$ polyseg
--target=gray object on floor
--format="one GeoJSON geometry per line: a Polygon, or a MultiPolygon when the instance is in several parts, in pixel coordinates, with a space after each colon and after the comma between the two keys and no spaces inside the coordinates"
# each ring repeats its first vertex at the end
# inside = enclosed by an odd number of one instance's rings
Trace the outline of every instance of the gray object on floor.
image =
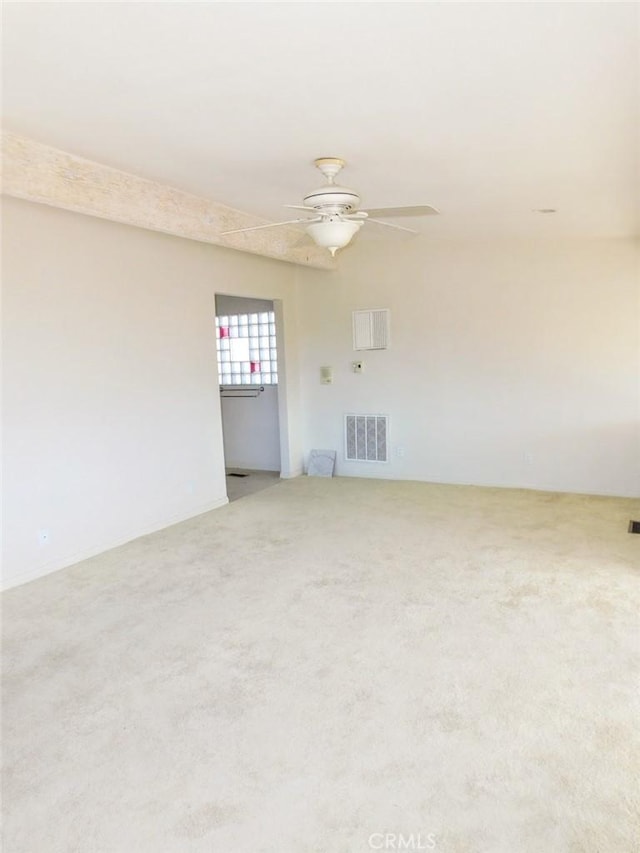
{"type": "Polygon", "coordinates": [[[333,476],[336,458],[336,451],[330,450],[321,450],[315,449],[310,452],[308,471],[308,476],[331,477],[333,476]]]}

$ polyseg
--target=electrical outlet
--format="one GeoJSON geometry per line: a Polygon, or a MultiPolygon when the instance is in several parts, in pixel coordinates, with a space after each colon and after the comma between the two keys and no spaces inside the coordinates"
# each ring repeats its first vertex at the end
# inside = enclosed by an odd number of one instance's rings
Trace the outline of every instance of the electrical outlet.
{"type": "Polygon", "coordinates": [[[404,458],[405,456],[405,447],[403,446],[396,446],[396,457],[400,458],[404,458]]]}
{"type": "Polygon", "coordinates": [[[40,546],[44,546],[49,544],[50,538],[50,534],[48,529],[39,529],[37,532],[37,539],[40,546]]]}
{"type": "Polygon", "coordinates": [[[352,364],[353,372],[356,373],[362,373],[364,369],[364,362],[360,361],[354,361],[352,364]]]}

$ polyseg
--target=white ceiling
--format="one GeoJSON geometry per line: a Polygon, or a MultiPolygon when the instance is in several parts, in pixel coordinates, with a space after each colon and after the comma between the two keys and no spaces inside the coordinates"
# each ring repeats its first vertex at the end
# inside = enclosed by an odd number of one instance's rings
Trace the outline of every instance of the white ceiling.
{"type": "Polygon", "coordinates": [[[105,3],[4,3],[4,128],[62,149],[274,220],[290,218],[282,204],[296,203],[322,180],[310,163],[318,156],[342,156],[349,162],[340,180],[360,192],[364,207],[433,204],[443,215],[415,221],[423,233],[436,236],[619,236],[638,234],[639,8],[636,3],[105,3]],[[533,208],[558,208],[555,215],[532,214],[533,208]]]}

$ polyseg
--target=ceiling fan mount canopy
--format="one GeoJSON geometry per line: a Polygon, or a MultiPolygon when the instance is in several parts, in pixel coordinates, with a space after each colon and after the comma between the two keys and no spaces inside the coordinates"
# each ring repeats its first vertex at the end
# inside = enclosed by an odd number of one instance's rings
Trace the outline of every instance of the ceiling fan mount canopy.
{"type": "Polygon", "coordinates": [[[345,159],[334,157],[323,157],[315,159],[314,164],[328,181],[329,183],[333,183],[333,180],[345,165],[345,159]]]}

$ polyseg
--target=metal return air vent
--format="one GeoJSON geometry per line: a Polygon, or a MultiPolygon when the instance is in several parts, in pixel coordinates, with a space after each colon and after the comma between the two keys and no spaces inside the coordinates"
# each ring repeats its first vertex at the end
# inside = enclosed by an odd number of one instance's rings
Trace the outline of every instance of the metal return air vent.
{"type": "Polygon", "coordinates": [[[369,415],[347,414],[345,418],[345,459],[349,461],[388,462],[388,415],[369,415]]]}
{"type": "Polygon", "coordinates": [[[352,312],[353,332],[353,350],[364,350],[387,349],[389,345],[390,334],[389,329],[389,309],[377,309],[373,310],[360,310],[352,312]]]}

